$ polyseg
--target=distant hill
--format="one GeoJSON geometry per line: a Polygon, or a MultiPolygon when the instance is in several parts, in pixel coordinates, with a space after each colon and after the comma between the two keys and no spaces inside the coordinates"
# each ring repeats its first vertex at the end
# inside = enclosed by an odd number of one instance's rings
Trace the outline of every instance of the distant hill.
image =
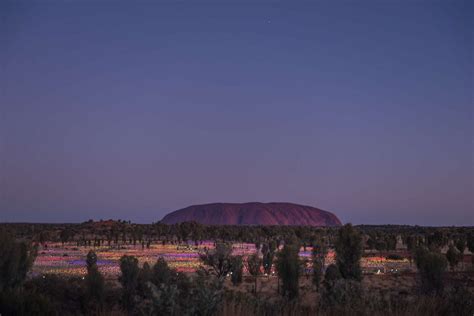
{"type": "Polygon", "coordinates": [[[161,221],[166,224],[173,224],[188,221],[195,221],[202,224],[213,225],[293,225],[316,226],[341,226],[341,221],[334,214],[317,208],[290,203],[266,203],[252,202],[250,203],[218,203],[190,206],[167,214],[161,221]]]}

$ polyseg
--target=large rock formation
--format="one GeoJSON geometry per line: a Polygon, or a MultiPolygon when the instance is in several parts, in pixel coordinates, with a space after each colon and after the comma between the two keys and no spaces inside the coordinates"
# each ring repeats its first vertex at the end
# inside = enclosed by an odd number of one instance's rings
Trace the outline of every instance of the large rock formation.
{"type": "Polygon", "coordinates": [[[195,221],[202,224],[213,225],[296,225],[319,226],[340,226],[341,222],[334,214],[313,207],[300,205],[289,203],[263,203],[254,202],[250,203],[218,203],[190,206],[167,214],[161,221],[166,224],[171,224],[188,221],[195,221]]]}

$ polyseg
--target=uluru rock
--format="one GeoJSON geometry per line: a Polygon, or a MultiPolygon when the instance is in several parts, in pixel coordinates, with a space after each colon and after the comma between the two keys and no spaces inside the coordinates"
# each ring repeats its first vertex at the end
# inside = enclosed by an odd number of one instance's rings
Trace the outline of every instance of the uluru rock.
{"type": "Polygon", "coordinates": [[[323,226],[341,226],[341,221],[333,213],[309,206],[305,206],[291,203],[266,203],[252,202],[250,203],[216,203],[190,206],[170,213],[163,218],[161,222],[167,224],[172,224],[189,221],[194,221],[202,224],[211,225],[280,225],[323,226]]]}

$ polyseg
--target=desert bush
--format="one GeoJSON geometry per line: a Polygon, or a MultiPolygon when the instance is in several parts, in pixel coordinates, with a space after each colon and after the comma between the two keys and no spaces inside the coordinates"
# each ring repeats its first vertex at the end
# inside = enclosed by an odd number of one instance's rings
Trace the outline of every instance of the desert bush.
{"type": "Polygon", "coordinates": [[[344,279],[340,278],[330,282],[322,290],[320,303],[323,310],[347,315],[354,314],[362,309],[363,305],[363,291],[360,282],[348,279],[344,279]]]}
{"type": "Polygon", "coordinates": [[[17,315],[21,316],[34,315],[53,315],[58,312],[46,297],[38,292],[26,291],[20,288],[19,288],[5,290],[0,292],[0,315],[17,315]]]}
{"type": "Polygon", "coordinates": [[[90,312],[96,312],[102,310],[104,302],[105,296],[105,284],[104,279],[98,269],[97,264],[97,257],[95,253],[91,250],[87,255],[86,261],[87,269],[87,274],[85,278],[85,284],[86,288],[85,292],[87,308],[90,312]]]}
{"type": "Polygon", "coordinates": [[[353,279],[359,281],[362,279],[362,272],[360,266],[360,259],[362,255],[363,246],[362,245],[362,237],[360,233],[353,228],[351,224],[347,224],[338,230],[338,237],[335,244],[336,256],[336,263],[343,278],[348,279],[353,279]]]}
{"type": "Polygon", "coordinates": [[[262,260],[263,259],[259,258],[258,253],[253,254],[247,258],[246,265],[247,263],[247,269],[250,275],[252,275],[255,281],[254,288],[255,293],[257,293],[257,278],[261,273],[262,260]]]}
{"type": "Polygon", "coordinates": [[[151,275],[151,279],[154,284],[158,286],[161,284],[166,284],[170,282],[172,278],[174,271],[170,269],[167,263],[164,258],[160,257],[157,261],[153,266],[151,275]]]}
{"type": "Polygon", "coordinates": [[[81,311],[85,312],[84,307],[86,303],[85,296],[85,281],[80,277],[69,277],[67,278],[53,274],[49,274],[28,280],[25,284],[25,290],[29,293],[41,293],[49,302],[49,303],[57,314],[64,315],[70,315],[75,314],[81,311]]]}
{"type": "Polygon", "coordinates": [[[242,283],[243,268],[243,264],[242,257],[240,256],[236,256],[231,259],[231,281],[234,286],[238,285],[238,284],[242,283]]]}
{"type": "Polygon", "coordinates": [[[425,248],[418,248],[415,254],[415,261],[419,272],[421,284],[421,291],[426,294],[433,294],[438,295],[442,294],[444,287],[444,282],[445,272],[447,268],[447,261],[445,256],[437,252],[430,251],[425,248]]]}
{"type": "Polygon", "coordinates": [[[317,240],[313,242],[312,257],[313,276],[312,281],[313,284],[318,290],[323,276],[323,271],[325,264],[325,259],[328,252],[326,242],[321,239],[317,239],[317,240]]]}
{"type": "Polygon", "coordinates": [[[225,243],[218,243],[215,248],[211,250],[207,250],[200,254],[200,258],[203,263],[208,266],[215,275],[219,278],[223,278],[230,272],[231,266],[231,261],[232,245],[225,243]]]}
{"type": "Polygon", "coordinates": [[[21,286],[25,280],[28,272],[31,268],[36,257],[37,252],[37,248],[31,245],[31,243],[23,241],[17,241],[14,236],[3,229],[0,229],[0,291],[13,289],[21,286]]]}
{"type": "Polygon", "coordinates": [[[446,254],[446,258],[448,261],[449,265],[453,271],[456,266],[457,266],[462,259],[463,254],[462,254],[454,245],[450,244],[448,250],[446,254]]]}
{"type": "Polygon", "coordinates": [[[299,283],[298,285],[300,270],[298,252],[299,254],[299,247],[295,244],[285,244],[284,248],[277,254],[277,259],[276,266],[279,277],[282,279],[282,294],[290,299],[294,299],[298,296],[299,288],[299,283]]]}
{"type": "Polygon", "coordinates": [[[119,281],[122,286],[122,304],[126,310],[130,312],[133,308],[134,302],[134,297],[137,291],[138,283],[138,279],[140,270],[138,266],[138,261],[136,257],[130,256],[125,255],[120,258],[120,266],[121,274],[119,277],[119,281]]]}
{"type": "Polygon", "coordinates": [[[198,270],[197,275],[194,280],[195,285],[195,289],[192,296],[191,303],[192,309],[190,314],[197,315],[208,316],[215,315],[221,306],[224,292],[223,284],[223,280],[214,276],[208,274],[202,270],[198,270]]]}

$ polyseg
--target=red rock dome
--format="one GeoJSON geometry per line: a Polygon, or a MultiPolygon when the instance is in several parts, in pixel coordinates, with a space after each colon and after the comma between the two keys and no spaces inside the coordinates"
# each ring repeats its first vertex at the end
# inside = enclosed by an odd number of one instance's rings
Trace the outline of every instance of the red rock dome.
{"type": "Polygon", "coordinates": [[[288,203],[266,203],[252,202],[250,203],[216,203],[190,206],[167,214],[161,221],[166,224],[172,224],[189,221],[195,221],[202,224],[211,225],[285,225],[318,226],[340,226],[341,222],[334,214],[314,207],[288,203]]]}

